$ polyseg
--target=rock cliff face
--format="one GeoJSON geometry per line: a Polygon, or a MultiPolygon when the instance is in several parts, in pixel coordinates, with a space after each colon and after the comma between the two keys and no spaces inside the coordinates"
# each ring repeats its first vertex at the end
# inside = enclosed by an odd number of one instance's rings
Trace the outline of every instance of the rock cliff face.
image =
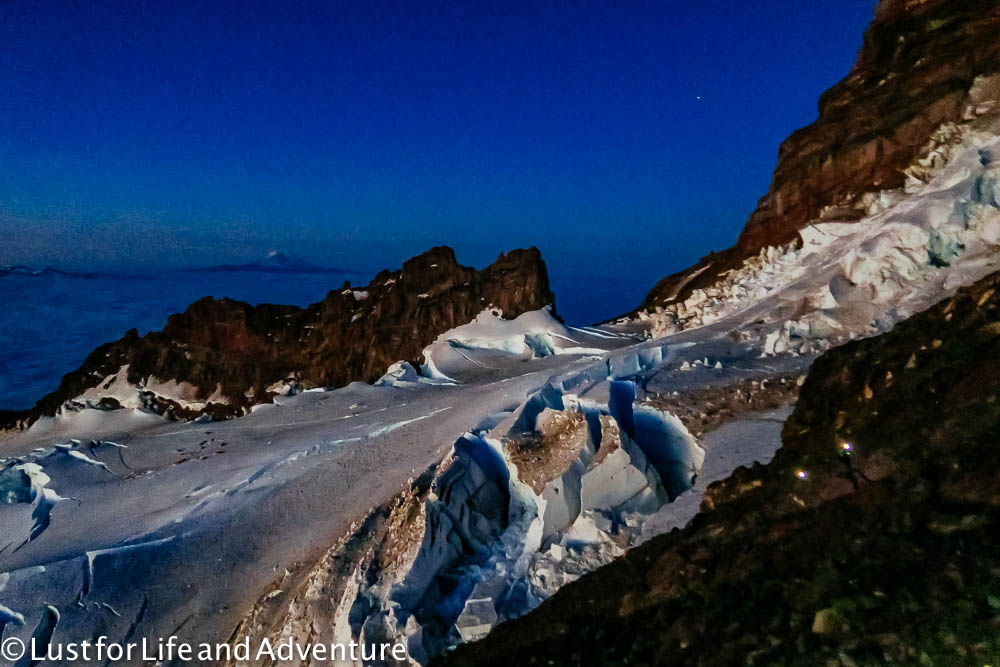
{"type": "Polygon", "coordinates": [[[848,76],[821,97],[817,122],[792,134],[781,146],[771,188],[755,210],[733,248],[707,257],[688,270],[664,278],[648,295],[642,307],[651,310],[674,297],[684,298],[692,289],[709,286],[725,271],[733,269],[765,247],[797,241],[798,231],[812,221],[859,219],[869,211],[877,192],[902,188],[906,182],[905,169],[926,155],[935,133],[946,124],[973,124],[980,118],[1000,113],[1000,3],[995,0],[883,0],[876,9],[875,19],[865,36],[859,59],[848,76]]]}
{"type": "Polygon", "coordinates": [[[1000,438],[1000,273],[996,273],[876,338],[850,343],[823,355],[812,366],[794,413],[783,429],[783,447],[769,465],[738,469],[729,479],[709,487],[700,514],[685,529],[655,538],[617,561],[566,587],[530,615],[501,625],[482,642],[460,647],[433,664],[449,665],[568,664],[728,665],[733,664],[995,664],[1000,652],[1000,438]]]}
{"type": "Polygon", "coordinates": [[[66,375],[57,390],[40,400],[33,410],[23,413],[0,413],[0,426],[22,427],[59,410],[86,405],[109,408],[135,404],[178,417],[192,417],[203,413],[222,418],[241,414],[253,405],[271,400],[274,395],[315,387],[340,386],[353,381],[375,381],[395,360],[414,360],[440,333],[468,322],[489,305],[501,309],[507,318],[554,304],[545,266],[538,249],[516,250],[501,256],[483,271],[459,265],[451,248],[437,247],[404,263],[402,270],[381,272],[364,289],[345,285],[307,308],[266,304],[254,307],[234,300],[205,298],[169,318],[164,329],[141,337],[132,329],[122,339],[98,347],[79,369],[66,375]]]}

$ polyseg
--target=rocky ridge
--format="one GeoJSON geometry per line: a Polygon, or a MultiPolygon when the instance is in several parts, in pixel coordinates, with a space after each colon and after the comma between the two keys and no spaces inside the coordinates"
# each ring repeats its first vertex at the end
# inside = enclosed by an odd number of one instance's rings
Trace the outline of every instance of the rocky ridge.
{"type": "Polygon", "coordinates": [[[422,349],[440,333],[470,321],[491,305],[509,317],[555,304],[544,263],[537,248],[502,253],[494,263],[481,271],[458,264],[453,249],[439,246],[405,262],[401,270],[380,272],[365,288],[352,287],[347,283],[308,308],[265,304],[254,306],[234,300],[205,298],[169,318],[163,330],[140,336],[133,328],[120,340],[97,347],[80,368],[64,376],[58,389],[41,399],[33,409],[23,412],[0,412],[0,428],[25,428],[39,418],[85,407],[109,408],[138,407],[179,419],[206,415],[219,419],[241,415],[257,404],[271,402],[275,396],[321,387],[342,386],[354,381],[374,382],[389,365],[399,360],[418,360],[422,349]]]}
{"type": "Polygon", "coordinates": [[[946,126],[975,124],[977,120],[1000,111],[1000,4],[996,0],[882,0],[876,9],[875,20],[866,33],[859,57],[849,76],[821,96],[818,121],[792,134],[781,146],[770,190],[760,201],[733,248],[707,256],[691,268],[666,277],[651,290],[640,308],[651,311],[675,300],[685,300],[695,289],[712,287],[726,271],[734,270],[766,248],[799,243],[798,232],[812,222],[831,220],[857,220],[869,214],[883,192],[901,189],[907,184],[907,168],[924,160],[931,167],[940,157],[934,154],[934,135],[946,126]]]}

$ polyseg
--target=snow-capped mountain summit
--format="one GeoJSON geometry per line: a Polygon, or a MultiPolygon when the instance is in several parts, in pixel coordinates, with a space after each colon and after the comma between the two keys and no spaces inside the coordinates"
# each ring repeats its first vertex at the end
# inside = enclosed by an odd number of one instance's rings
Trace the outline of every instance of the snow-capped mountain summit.
{"type": "Polygon", "coordinates": [[[252,262],[241,264],[224,264],[196,270],[215,272],[229,272],[246,271],[269,272],[306,273],[347,273],[342,269],[323,266],[314,264],[295,256],[282,251],[272,250],[265,256],[252,262]]]}
{"type": "Polygon", "coordinates": [[[296,269],[306,267],[311,267],[312,265],[298,257],[286,253],[281,251],[272,250],[263,258],[253,263],[257,268],[267,268],[296,269]]]}

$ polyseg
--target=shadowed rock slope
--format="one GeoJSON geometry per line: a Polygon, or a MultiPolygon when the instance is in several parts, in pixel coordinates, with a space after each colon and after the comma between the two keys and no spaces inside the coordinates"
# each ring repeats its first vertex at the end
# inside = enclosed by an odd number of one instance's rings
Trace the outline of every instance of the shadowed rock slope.
{"type": "Polygon", "coordinates": [[[792,134],[781,146],[770,190],[750,217],[734,248],[705,257],[691,269],[666,277],[651,290],[641,307],[652,310],[674,297],[683,300],[693,289],[713,285],[722,272],[735,268],[763,248],[797,241],[797,231],[816,219],[854,220],[864,216],[873,193],[904,187],[907,178],[903,170],[925,155],[935,132],[945,124],[973,123],[979,117],[1000,112],[1000,0],[882,0],[876,9],[875,20],[865,34],[859,57],[849,76],[821,96],[818,121],[792,134]]]}
{"type": "Polygon", "coordinates": [[[769,465],[743,468],[708,490],[700,514],[685,529],[659,537],[567,587],[526,617],[502,625],[480,643],[460,647],[436,665],[558,664],[756,665],[995,664],[1000,657],[1000,388],[1000,272],[904,322],[885,335],[845,345],[819,357],[809,373],[796,408],[783,430],[783,447],[769,465]]]}
{"type": "Polygon", "coordinates": [[[255,306],[227,299],[205,298],[169,318],[163,330],[140,337],[134,328],[118,341],[102,345],[89,355],[81,368],[66,375],[57,390],[41,399],[31,411],[0,413],[0,425],[24,427],[43,415],[51,415],[85,394],[91,406],[113,408],[121,405],[121,393],[138,393],[143,406],[181,418],[206,413],[216,417],[237,416],[256,403],[269,402],[275,394],[315,387],[340,386],[353,381],[375,381],[395,360],[416,360],[424,347],[446,330],[468,322],[489,305],[500,308],[508,318],[555,303],[544,263],[537,248],[502,253],[491,266],[479,271],[459,264],[451,247],[438,247],[405,262],[401,270],[380,272],[366,288],[352,288],[346,284],[307,308],[266,304],[255,306]]]}

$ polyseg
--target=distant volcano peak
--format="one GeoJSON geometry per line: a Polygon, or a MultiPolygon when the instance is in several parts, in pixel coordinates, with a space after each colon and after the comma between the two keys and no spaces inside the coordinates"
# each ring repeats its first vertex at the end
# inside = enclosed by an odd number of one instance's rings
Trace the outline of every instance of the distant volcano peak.
{"type": "Polygon", "coordinates": [[[253,263],[260,266],[293,268],[294,267],[312,267],[313,265],[300,258],[282,251],[276,250],[271,250],[262,258],[253,263]]]}
{"type": "Polygon", "coordinates": [[[277,250],[271,250],[263,257],[255,261],[243,264],[228,264],[209,267],[201,270],[210,271],[253,271],[276,272],[307,273],[347,273],[340,269],[317,265],[285,252],[277,250]]]}

